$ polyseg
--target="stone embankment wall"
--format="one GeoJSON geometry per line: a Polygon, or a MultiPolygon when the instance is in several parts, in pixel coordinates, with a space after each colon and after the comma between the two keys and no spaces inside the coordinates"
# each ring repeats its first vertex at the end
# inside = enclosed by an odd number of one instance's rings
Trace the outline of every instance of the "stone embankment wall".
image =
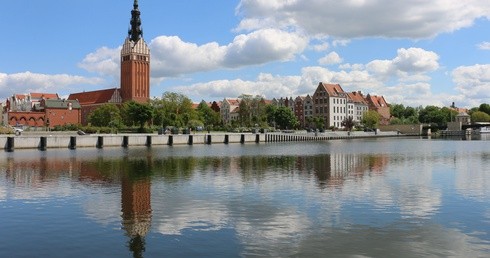
{"type": "Polygon", "coordinates": [[[329,132],[325,133],[271,133],[263,134],[241,133],[219,134],[215,133],[209,134],[169,135],[145,134],[111,134],[89,135],[69,135],[65,134],[55,135],[32,135],[10,136],[0,136],[0,146],[3,146],[6,151],[13,151],[16,149],[37,149],[44,150],[52,148],[65,148],[72,149],[88,147],[94,148],[115,147],[145,146],[162,145],[166,145],[170,146],[175,145],[211,144],[252,143],[278,142],[295,141],[319,141],[341,139],[376,137],[389,137],[401,135],[397,132],[350,132],[329,132]]]}

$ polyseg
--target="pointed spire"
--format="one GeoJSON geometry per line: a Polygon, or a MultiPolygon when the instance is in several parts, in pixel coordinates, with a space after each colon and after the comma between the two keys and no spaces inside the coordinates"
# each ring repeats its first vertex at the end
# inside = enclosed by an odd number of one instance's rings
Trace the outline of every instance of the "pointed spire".
{"type": "Polygon", "coordinates": [[[131,12],[131,19],[130,24],[131,26],[128,32],[128,37],[129,37],[131,41],[136,42],[141,38],[143,33],[141,27],[141,21],[139,8],[138,4],[138,0],[134,0],[133,9],[131,12]]]}

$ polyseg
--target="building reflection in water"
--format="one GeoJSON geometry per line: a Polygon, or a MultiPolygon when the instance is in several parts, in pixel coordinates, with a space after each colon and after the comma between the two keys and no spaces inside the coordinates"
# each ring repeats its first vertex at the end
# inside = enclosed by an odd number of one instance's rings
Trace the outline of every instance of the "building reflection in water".
{"type": "Polygon", "coordinates": [[[241,176],[242,182],[252,180],[259,181],[264,180],[271,175],[271,171],[275,173],[289,173],[307,177],[315,177],[320,188],[331,187],[341,187],[347,178],[359,178],[371,174],[382,173],[389,162],[389,156],[336,153],[308,156],[252,156],[230,157],[163,157],[153,160],[153,154],[150,149],[145,156],[116,158],[85,158],[71,157],[67,159],[50,157],[17,159],[9,158],[0,164],[10,182],[19,187],[41,188],[46,181],[51,182],[69,178],[96,187],[114,187],[120,184],[121,194],[121,227],[129,239],[126,245],[135,257],[142,257],[146,249],[145,237],[151,230],[152,217],[151,196],[152,176],[162,178],[168,183],[183,180],[191,180],[194,173],[201,173],[205,171],[241,176]]]}

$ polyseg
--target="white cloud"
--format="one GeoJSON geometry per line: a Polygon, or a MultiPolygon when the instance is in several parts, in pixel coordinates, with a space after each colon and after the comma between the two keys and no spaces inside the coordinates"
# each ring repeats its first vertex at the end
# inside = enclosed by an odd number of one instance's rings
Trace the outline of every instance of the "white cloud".
{"type": "Polygon", "coordinates": [[[342,66],[340,71],[334,71],[324,67],[316,66],[303,67],[299,76],[285,76],[263,73],[255,80],[222,80],[174,87],[169,90],[181,92],[196,100],[207,99],[218,100],[228,97],[236,97],[244,93],[264,96],[268,98],[313,94],[319,82],[339,83],[347,91],[355,91],[359,90],[366,94],[384,95],[389,103],[402,103],[413,107],[430,105],[445,106],[454,101],[460,106],[470,107],[489,102],[490,92],[490,65],[478,65],[467,67],[460,67],[454,70],[452,75],[455,86],[449,85],[448,91],[455,89],[461,94],[445,93],[436,93],[432,87],[428,73],[439,69],[438,57],[436,53],[417,48],[403,49],[398,50],[397,55],[391,60],[374,60],[365,64],[346,64],[342,66]]]}
{"type": "Polygon", "coordinates": [[[63,74],[50,75],[46,74],[40,74],[28,72],[22,72],[24,73],[8,74],[0,73],[0,96],[6,97],[16,93],[40,92],[51,93],[58,93],[67,89],[68,86],[81,85],[87,84],[92,85],[100,84],[104,82],[104,80],[95,77],[89,78],[86,77],[63,74]]]}
{"type": "Polygon", "coordinates": [[[490,103],[490,64],[486,64],[482,65],[477,64],[472,66],[461,66],[453,70],[452,77],[458,91],[475,106],[484,103],[490,103]]]}
{"type": "Polygon", "coordinates": [[[120,71],[120,55],[121,47],[115,49],[111,49],[107,47],[103,47],[98,49],[93,53],[89,53],[78,65],[79,67],[91,72],[95,72],[101,75],[107,76],[111,76],[118,79],[120,71]]]}
{"type": "Polygon", "coordinates": [[[412,48],[406,49],[402,48],[397,51],[397,56],[391,60],[373,60],[366,65],[366,69],[381,80],[385,81],[395,77],[405,81],[411,81],[426,80],[431,79],[424,74],[434,71],[440,67],[438,62],[439,56],[434,52],[418,48],[412,48]]]}
{"type": "Polygon", "coordinates": [[[312,48],[314,51],[321,52],[327,50],[329,47],[329,43],[327,42],[323,42],[319,44],[317,44],[312,46],[312,48]]]}
{"type": "Polygon", "coordinates": [[[483,42],[479,44],[478,43],[478,48],[482,50],[490,50],[490,42],[483,42]]]}
{"type": "Polygon", "coordinates": [[[337,53],[333,51],[318,60],[319,64],[323,65],[327,65],[338,64],[342,62],[343,61],[341,57],[337,53]]]}
{"type": "Polygon", "coordinates": [[[466,1],[448,0],[421,1],[417,0],[395,1],[388,0],[368,1],[305,0],[290,0],[286,1],[270,0],[241,0],[236,12],[244,17],[235,30],[254,30],[262,28],[292,28],[305,31],[310,35],[328,35],[341,38],[378,37],[403,38],[430,38],[441,33],[450,32],[466,27],[471,26],[476,19],[484,17],[490,18],[490,2],[485,0],[470,0],[466,1]]]}

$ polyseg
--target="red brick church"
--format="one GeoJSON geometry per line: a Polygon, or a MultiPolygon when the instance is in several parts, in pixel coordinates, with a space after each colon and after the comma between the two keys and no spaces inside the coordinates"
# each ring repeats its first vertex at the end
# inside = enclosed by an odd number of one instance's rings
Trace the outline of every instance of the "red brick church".
{"type": "Polygon", "coordinates": [[[135,101],[141,103],[145,103],[149,101],[150,87],[150,50],[143,38],[143,32],[141,28],[141,21],[139,8],[137,0],[135,0],[133,6],[130,23],[131,27],[123,45],[120,58],[121,65],[120,80],[120,88],[116,88],[70,94],[68,100],[78,100],[81,106],[81,119],[80,123],[86,125],[88,116],[92,111],[101,106],[108,103],[120,104],[129,101],[135,101]]]}

